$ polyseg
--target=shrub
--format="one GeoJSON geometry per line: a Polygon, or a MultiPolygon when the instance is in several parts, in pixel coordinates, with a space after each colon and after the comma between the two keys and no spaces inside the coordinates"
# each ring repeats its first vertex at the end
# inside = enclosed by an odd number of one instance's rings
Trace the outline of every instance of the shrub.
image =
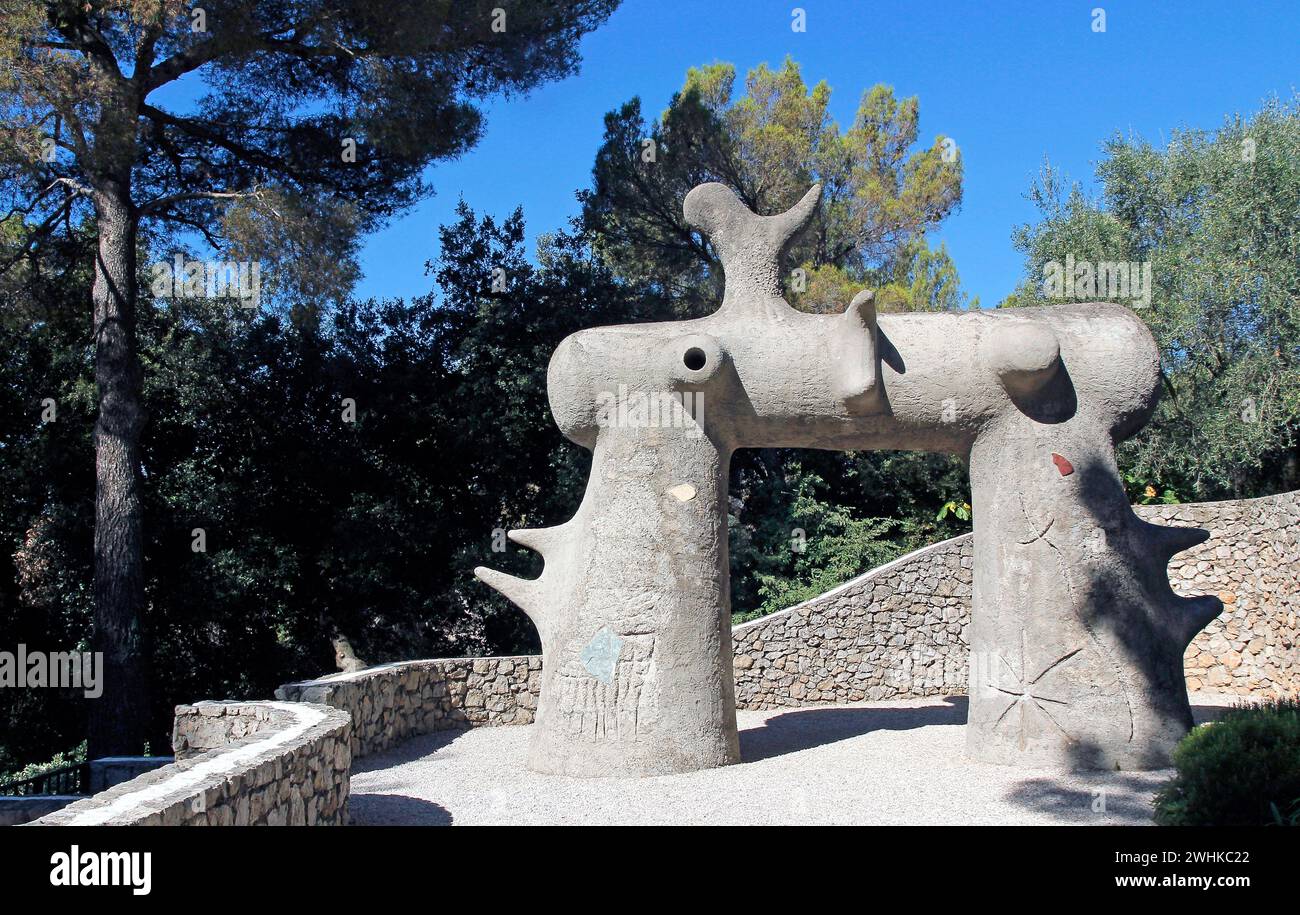
{"type": "Polygon", "coordinates": [[[1300,809],[1300,698],[1291,698],[1250,706],[1233,707],[1220,720],[1194,728],[1179,744],[1173,754],[1177,774],[1155,795],[1155,821],[1161,825],[1209,825],[1222,826],[1297,825],[1296,810],[1300,809]]]}

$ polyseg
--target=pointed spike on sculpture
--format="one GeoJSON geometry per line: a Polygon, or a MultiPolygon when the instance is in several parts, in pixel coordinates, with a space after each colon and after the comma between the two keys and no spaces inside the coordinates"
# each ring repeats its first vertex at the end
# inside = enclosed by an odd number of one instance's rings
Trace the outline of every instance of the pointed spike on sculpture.
{"type": "Polygon", "coordinates": [[[770,234],[779,256],[784,253],[785,249],[803,227],[810,221],[820,201],[821,187],[819,182],[813,185],[796,204],[784,213],[768,217],[761,217],[770,234]]]}
{"type": "Polygon", "coordinates": [[[1146,526],[1143,531],[1153,553],[1168,558],[1206,542],[1211,535],[1209,531],[1201,528],[1181,526],[1168,526],[1144,522],[1146,526]]]}
{"type": "Polygon", "coordinates": [[[1213,595],[1198,595],[1179,599],[1171,611],[1173,615],[1173,628],[1180,640],[1179,645],[1184,647],[1191,642],[1201,630],[1222,613],[1224,605],[1221,599],[1213,595]]]}
{"type": "Polygon", "coordinates": [[[559,529],[555,527],[511,530],[507,532],[507,537],[512,541],[536,552],[545,557],[552,545],[556,543],[559,529]]]}
{"type": "Polygon", "coordinates": [[[540,596],[537,580],[524,579],[486,567],[479,566],[474,569],[474,576],[523,609],[537,623],[536,613],[540,608],[540,596]]]}
{"type": "Polygon", "coordinates": [[[752,312],[760,315],[791,308],[783,298],[780,278],[781,262],[790,243],[811,218],[820,199],[821,184],[814,184],[792,208],[778,215],[760,216],[751,211],[729,187],[715,182],[697,186],[687,195],[683,204],[683,214],[687,223],[707,236],[718,254],[725,276],[723,307],[752,312]]]}

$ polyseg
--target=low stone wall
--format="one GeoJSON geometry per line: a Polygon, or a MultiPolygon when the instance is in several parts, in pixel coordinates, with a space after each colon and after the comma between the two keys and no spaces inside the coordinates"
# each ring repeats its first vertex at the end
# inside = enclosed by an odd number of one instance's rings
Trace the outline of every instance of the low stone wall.
{"type": "Polygon", "coordinates": [[[968,648],[964,631],[969,622],[973,575],[973,554],[970,534],[916,551],[804,603],[733,628],[737,707],[766,708],[966,692],[968,648]]]}
{"type": "MultiPolygon", "coordinates": [[[[914,552],[802,604],[735,628],[737,704],[745,709],[958,693],[966,691],[968,650],[965,632],[970,616],[973,559],[971,534],[914,552]]],[[[1174,557],[1168,568],[1172,587],[1182,595],[1216,593],[1225,603],[1225,611],[1194,639],[1185,656],[1189,689],[1245,695],[1276,696],[1300,692],[1300,491],[1260,499],[1135,508],[1138,515],[1157,524],[1203,527],[1211,532],[1209,541],[1174,557]]]]}
{"type": "MultiPolygon", "coordinates": [[[[968,643],[973,574],[973,539],[969,533],[919,550],[799,605],[733,628],[737,707],[763,708],[964,693],[967,688],[968,643]]],[[[1226,610],[1191,643],[1186,656],[1189,689],[1265,697],[1300,692],[1300,492],[1252,500],[1136,508],[1138,515],[1156,523],[1204,527],[1212,532],[1209,541],[1175,557],[1169,567],[1172,587],[1180,594],[1217,593],[1224,601],[1226,610]]],[[[532,722],[537,703],[542,658],[532,657],[439,659],[398,663],[287,685],[275,692],[278,699],[321,703],[348,711],[354,722],[352,746],[355,757],[379,751],[412,736],[450,728],[532,722]]]]}
{"type": "Polygon", "coordinates": [[[330,707],[300,703],[258,703],[206,702],[176,708],[177,762],[149,772],[36,820],[32,825],[318,825],[346,824],[351,758],[351,719],[346,713],[330,707]]]}
{"type": "Polygon", "coordinates": [[[172,742],[174,757],[176,761],[189,761],[210,751],[226,749],[242,743],[260,733],[280,729],[287,725],[286,714],[282,709],[263,703],[202,702],[191,705],[177,706],[175,710],[172,742]]]}
{"type": "Polygon", "coordinates": [[[395,745],[410,737],[447,729],[532,722],[540,689],[541,658],[537,656],[441,659],[394,663],[282,686],[274,693],[279,700],[318,703],[347,711],[353,722],[351,745],[353,756],[363,756],[395,745]]]}

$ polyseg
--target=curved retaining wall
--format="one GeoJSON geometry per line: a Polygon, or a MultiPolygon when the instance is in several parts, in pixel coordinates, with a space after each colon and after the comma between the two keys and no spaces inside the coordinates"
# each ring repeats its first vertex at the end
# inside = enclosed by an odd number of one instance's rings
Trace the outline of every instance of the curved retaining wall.
{"type": "Polygon", "coordinates": [[[1147,520],[1168,525],[1205,527],[1211,531],[1210,541],[1174,557],[1169,566],[1171,584],[1179,594],[1216,593],[1225,603],[1225,611],[1195,638],[1184,657],[1189,689],[1269,696],[1300,694],[1300,491],[1275,496],[1249,500],[1138,508],[1138,513],[1147,520]]]}
{"type": "MultiPolygon", "coordinates": [[[[733,629],[737,707],[746,709],[965,693],[967,686],[968,647],[965,635],[970,616],[973,565],[972,536],[968,534],[918,550],[806,602],[733,629]]],[[[1188,687],[1199,691],[1274,696],[1300,692],[1300,492],[1250,500],[1135,508],[1142,518],[1163,524],[1204,527],[1212,532],[1209,541],[1175,557],[1168,567],[1172,586],[1181,594],[1217,593],[1226,608],[1189,646],[1186,657],[1188,687]]],[[[347,710],[354,720],[353,754],[359,756],[389,747],[411,736],[449,728],[532,722],[539,689],[541,657],[439,659],[397,663],[280,687],[276,698],[319,703],[347,710]]]]}
{"type": "Polygon", "coordinates": [[[302,703],[240,703],[207,702],[177,707],[175,728],[177,761],[70,805],[29,825],[321,825],[346,823],[351,759],[351,717],[340,709],[302,703]]]}
{"type": "Polygon", "coordinates": [[[393,746],[409,737],[448,729],[532,722],[540,689],[541,656],[484,658],[455,658],[393,663],[279,687],[274,694],[279,700],[322,704],[347,711],[353,722],[351,745],[353,755],[359,757],[393,746]]]}

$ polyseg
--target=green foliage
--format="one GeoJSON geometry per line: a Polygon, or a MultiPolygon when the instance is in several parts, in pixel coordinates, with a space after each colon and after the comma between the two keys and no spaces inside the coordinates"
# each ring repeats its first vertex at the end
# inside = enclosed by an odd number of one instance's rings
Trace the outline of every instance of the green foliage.
{"type": "Polygon", "coordinates": [[[1148,483],[1132,469],[1122,469],[1121,474],[1123,483],[1131,503],[1144,505],[1159,504],[1178,504],[1183,501],[1173,489],[1167,488],[1159,491],[1154,484],[1148,483]]]}
{"type": "MultiPolygon", "coordinates": [[[[788,58],[778,70],[762,64],[748,73],[743,94],[735,93],[736,68],[727,62],[688,70],[684,85],[657,121],[647,124],[637,98],[605,116],[605,140],[597,153],[591,189],[581,194],[584,227],[592,236],[596,249],[626,281],[656,290],[675,303],[678,314],[693,316],[712,310],[721,296],[721,270],[707,241],[685,224],[680,201],[698,183],[717,180],[730,186],[754,212],[779,213],[794,204],[814,181],[823,185],[821,210],[791,250],[790,260],[811,272],[831,267],[860,288],[870,276],[874,284],[919,282],[928,291],[918,299],[952,301],[944,287],[955,283],[945,251],[923,259],[914,246],[924,247],[924,235],[960,204],[962,168],[959,156],[946,162],[942,136],[927,148],[915,149],[919,135],[919,107],[916,98],[898,100],[890,87],[878,85],[863,93],[853,124],[843,131],[829,116],[830,87],[824,82],[808,88],[797,63],[788,58]]],[[[840,311],[847,305],[850,294],[837,303],[840,311]]]]}
{"type": "Polygon", "coordinates": [[[769,515],[759,521],[761,540],[776,545],[784,538],[786,548],[761,557],[750,573],[757,581],[757,596],[763,601],[754,611],[732,615],[735,622],[756,618],[816,596],[871,568],[889,561],[905,551],[896,532],[903,525],[891,519],[856,519],[848,509],[824,502],[820,495],[826,485],[816,474],[803,472],[798,462],[789,466],[791,491],[785,517],[769,515]]]}
{"type": "MultiPolygon", "coordinates": [[[[5,557],[5,574],[0,575],[0,628],[7,651],[20,644],[41,651],[88,650],[91,621],[89,522],[93,519],[94,465],[89,433],[94,410],[90,387],[85,306],[90,280],[79,250],[69,250],[60,270],[24,277],[21,295],[8,283],[0,282],[0,556],[5,557]],[[42,421],[50,402],[55,406],[52,421],[42,421]]],[[[0,689],[0,771],[11,770],[37,759],[45,759],[77,742],[84,733],[86,701],[77,690],[0,689]]]]}
{"type": "MultiPolygon", "coordinates": [[[[375,474],[374,452],[410,438],[369,442],[327,422],[341,383],[368,381],[347,373],[346,322],[334,335],[276,324],[138,304],[138,231],[157,230],[154,251],[168,250],[190,235],[226,259],[268,270],[266,296],[285,303],[343,302],[351,288],[360,236],[429,193],[425,168],[471,149],[481,134],[483,100],[532,88],[577,69],[579,39],[606,19],[618,0],[391,0],[379,7],[367,0],[208,0],[193,9],[169,0],[74,4],[58,0],[1,0],[0,31],[0,193],[6,213],[0,232],[0,283],[26,307],[47,305],[41,278],[71,264],[97,265],[93,299],[98,423],[94,512],[80,516],[83,529],[94,523],[94,644],[105,660],[106,694],[90,708],[90,753],[136,752],[149,735],[165,732],[165,706],[149,711],[147,653],[158,652],[171,689],[197,682],[225,686],[205,664],[218,656],[237,696],[307,650],[293,635],[316,624],[326,637],[340,625],[335,615],[369,620],[382,615],[330,586],[353,586],[368,573],[331,574],[341,536],[376,527],[397,485],[359,492],[317,470],[337,453],[339,469],[375,474]],[[211,530],[214,547],[202,567],[183,552],[192,526],[211,530]],[[173,108],[166,89],[181,80],[205,90],[195,101],[173,108]],[[165,589],[193,585],[189,598],[215,597],[214,620],[165,589]],[[144,432],[150,401],[157,402],[158,427],[144,432]],[[259,500],[247,486],[286,484],[259,500]],[[284,531],[303,521],[319,522],[296,539],[284,531]],[[162,388],[149,368],[189,386],[162,388]],[[268,340],[286,345],[282,353],[259,349],[268,340]],[[254,465],[264,444],[271,464],[254,465]]],[[[32,575],[49,577],[71,547],[48,541],[57,519],[85,505],[82,487],[42,520],[30,509],[17,515],[32,575]]],[[[19,483],[19,500],[36,501],[40,477],[19,483]]],[[[51,591],[19,583],[19,606],[51,591]]],[[[23,442],[16,459],[24,460],[54,435],[23,442]]],[[[399,574],[384,582],[390,593],[410,586],[399,574]]],[[[387,316],[374,306],[372,326],[382,332],[387,316]]]]}
{"type": "Polygon", "coordinates": [[[972,517],[972,507],[968,502],[951,500],[944,503],[936,517],[936,521],[943,521],[950,516],[960,521],[970,521],[972,517]]]}
{"type": "Polygon", "coordinates": [[[785,608],[822,592],[942,536],[934,524],[922,520],[925,508],[874,486],[876,478],[901,480],[914,473],[925,480],[915,491],[923,499],[937,486],[962,486],[960,471],[930,475],[937,468],[952,470],[949,464],[926,461],[933,456],[905,453],[872,455],[862,463],[825,461],[823,452],[762,450],[739,453],[740,473],[733,473],[729,525],[733,599],[733,622],[743,622],[785,608]],[[822,470],[833,476],[833,484],[822,477],[822,470]]]}
{"type": "MultiPolygon", "coordinates": [[[[1048,168],[1029,194],[1043,215],[1040,224],[1020,228],[1015,243],[1026,256],[1026,281],[1003,306],[1048,302],[1041,284],[1045,265],[1071,254],[1080,262],[1130,261],[1151,263],[1151,304],[1129,303],[1148,324],[1162,351],[1163,397],[1152,424],[1121,450],[1122,465],[1141,484],[1197,500],[1258,495],[1294,487],[1300,480],[1300,268],[1296,221],[1300,197],[1300,95],[1286,102],[1271,100],[1250,118],[1230,117],[1217,132],[1177,130],[1163,149],[1136,138],[1114,137],[1106,143],[1098,172],[1102,198],[1088,201],[1077,187],[1067,192],[1058,174],[1048,168]]],[[[1100,289],[1094,294],[1066,296],[1073,301],[1107,298],[1100,289]]]]}
{"type": "Polygon", "coordinates": [[[58,752],[44,762],[32,763],[8,772],[0,768],[0,783],[25,780],[62,767],[86,762],[87,743],[84,741],[70,751],[58,752]]]}
{"type": "Polygon", "coordinates": [[[1274,824],[1296,825],[1300,799],[1300,699],[1290,698],[1230,709],[1219,721],[1197,727],[1183,739],[1173,753],[1177,775],[1158,792],[1154,801],[1156,822],[1161,825],[1255,826],[1274,824]]]}
{"type": "MultiPolygon", "coordinates": [[[[499,223],[461,207],[457,221],[443,230],[442,258],[428,265],[438,290],[411,300],[258,312],[224,300],[142,300],[139,328],[149,422],[143,440],[150,670],[157,702],[150,717],[153,746],[165,745],[172,705],[200,697],[265,698],[280,683],[333,669],[332,635],[344,634],[367,663],[430,656],[535,651],[536,635],[522,613],[472,579],[472,567],[488,563],[532,576],[540,559],[520,547],[493,554],[493,530],[557,523],[571,515],[581,497],[591,456],[562,437],[549,414],[545,374],[549,354],[564,336],[584,326],[657,318],[652,302],[616,283],[572,235],[549,235],[536,268],[524,256],[524,225],[519,213],[499,223]],[[493,267],[506,269],[507,289],[492,290],[493,267]],[[192,550],[194,529],[205,530],[206,553],[192,550]],[[356,422],[344,419],[343,398],[356,401],[356,422]]],[[[53,289],[71,300],[57,309],[14,290],[0,321],[0,548],[17,559],[11,575],[0,576],[0,632],[37,650],[85,645],[91,629],[89,540],[95,488],[89,434],[94,412],[81,285],[74,269],[53,289]],[[44,424],[39,419],[44,396],[58,402],[58,421],[44,424]]],[[[1,690],[0,770],[49,757],[84,733],[85,701],[57,690],[1,690]]]]}
{"type": "MultiPolygon", "coordinates": [[[[106,176],[127,177],[135,218],[203,239],[230,259],[263,262],[268,293],[294,300],[346,297],[357,274],[355,255],[360,236],[431,192],[424,171],[435,162],[457,158],[475,145],[483,133],[482,102],[500,94],[523,93],[577,71],[580,39],[608,19],[619,0],[389,0],[379,7],[369,0],[206,0],[201,7],[160,0],[83,4],[46,0],[3,0],[0,35],[0,190],[37,227],[42,245],[91,208],[88,190],[103,191],[106,176]],[[169,105],[166,90],[185,78],[204,93],[182,110],[169,105]],[[47,142],[58,147],[53,159],[42,155],[47,142]],[[509,27],[493,29],[499,13],[509,27]]],[[[44,252],[0,246],[0,274],[15,260],[39,259],[44,252]]]]}

